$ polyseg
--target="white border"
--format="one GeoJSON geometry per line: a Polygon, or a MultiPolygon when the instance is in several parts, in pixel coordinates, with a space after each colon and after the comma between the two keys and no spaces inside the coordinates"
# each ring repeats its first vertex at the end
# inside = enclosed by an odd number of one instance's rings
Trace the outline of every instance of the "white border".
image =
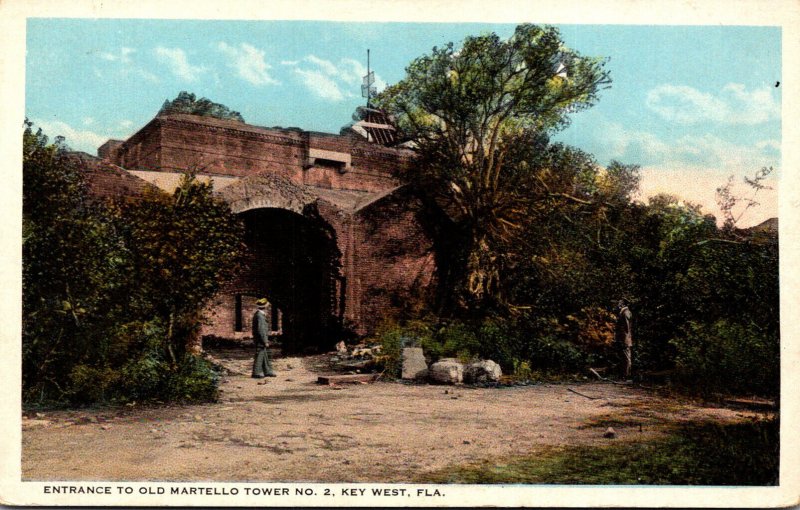
{"type": "MultiPolygon", "coordinates": [[[[798,425],[798,322],[791,320],[799,304],[798,212],[800,199],[793,191],[800,189],[800,172],[796,171],[798,159],[797,97],[800,69],[796,56],[800,39],[800,2],[788,0],[721,0],[669,1],[619,0],[539,1],[507,0],[497,4],[479,0],[452,1],[436,0],[281,0],[267,1],[137,0],[1,0],[0,5],[0,98],[0,117],[4,131],[0,144],[3,165],[0,232],[3,242],[0,251],[0,314],[3,318],[0,347],[2,370],[0,440],[0,504],[74,505],[263,506],[270,504],[282,506],[429,506],[440,505],[539,506],[754,507],[800,505],[800,449],[798,425]],[[263,19],[358,21],[474,22],[516,23],[525,21],[560,24],[739,25],[781,26],[783,41],[782,85],[783,111],[782,176],[779,207],[781,252],[780,265],[782,321],[781,486],[760,488],[668,487],[473,485],[438,485],[447,497],[398,499],[295,497],[282,498],[205,496],[196,497],[139,495],[136,491],[175,486],[215,487],[220,491],[256,485],[240,483],[63,483],[58,485],[130,486],[135,490],[132,496],[52,496],[43,494],[43,486],[54,482],[21,482],[20,376],[21,252],[21,130],[24,117],[25,25],[27,17],[263,19]]],[[[434,486],[398,484],[275,484],[262,484],[289,488],[292,494],[296,487],[333,488],[356,486],[360,488],[385,487],[430,488],[434,486]]]]}

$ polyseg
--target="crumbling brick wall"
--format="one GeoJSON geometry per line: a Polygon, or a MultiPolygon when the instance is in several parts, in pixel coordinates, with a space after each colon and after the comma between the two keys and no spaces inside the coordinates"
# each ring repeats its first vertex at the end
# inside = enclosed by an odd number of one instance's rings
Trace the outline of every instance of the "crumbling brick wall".
{"type": "Polygon", "coordinates": [[[297,184],[373,192],[389,189],[401,183],[397,177],[409,166],[411,155],[407,150],[376,146],[356,137],[303,131],[292,129],[270,129],[229,121],[189,115],[172,115],[155,118],[120,147],[105,152],[112,161],[129,170],[157,170],[170,172],[197,169],[206,174],[242,177],[264,172],[286,176],[297,184]],[[330,160],[309,158],[310,151],[316,149],[339,155],[330,160]],[[351,160],[346,169],[338,162],[338,158],[351,160]]]}
{"type": "MultiPolygon", "coordinates": [[[[123,144],[110,143],[103,146],[103,156],[126,169],[171,172],[194,169],[205,175],[245,178],[237,189],[232,183],[228,193],[237,205],[237,193],[249,196],[253,187],[265,186],[261,181],[267,176],[281,176],[299,194],[316,196],[313,207],[320,225],[328,229],[339,259],[331,290],[332,311],[344,325],[363,335],[372,333],[383,318],[407,314],[421,303],[434,281],[434,259],[431,241],[425,231],[421,204],[403,184],[407,173],[412,169],[412,152],[371,143],[355,135],[337,135],[302,131],[298,129],[270,129],[214,118],[178,114],[157,117],[123,144]]],[[[246,274],[224,286],[209,310],[209,321],[202,333],[226,337],[247,336],[247,327],[237,333],[235,296],[259,293],[259,286],[245,281],[246,274]]],[[[280,203],[256,194],[248,207],[281,207],[280,203]]],[[[295,214],[306,214],[295,207],[288,207],[295,214]]],[[[272,188],[264,187],[260,192],[269,194],[272,188]]]]}
{"type": "Polygon", "coordinates": [[[409,188],[405,187],[360,211],[356,217],[355,240],[357,251],[353,273],[356,280],[360,304],[357,333],[371,334],[383,319],[413,315],[423,307],[435,283],[435,262],[432,240],[426,231],[421,217],[424,213],[421,201],[413,196],[409,188]]]}

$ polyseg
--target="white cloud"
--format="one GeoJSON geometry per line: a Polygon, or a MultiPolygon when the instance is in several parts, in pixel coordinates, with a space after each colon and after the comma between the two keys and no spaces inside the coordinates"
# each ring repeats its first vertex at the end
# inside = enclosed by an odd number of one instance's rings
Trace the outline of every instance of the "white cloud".
{"type": "Polygon", "coordinates": [[[40,128],[49,137],[51,141],[58,136],[63,136],[67,145],[74,150],[78,150],[86,152],[90,154],[96,154],[97,148],[108,140],[108,136],[99,134],[92,131],[79,129],[73,127],[61,121],[48,121],[34,120],[34,125],[40,128]]]}
{"type": "Polygon", "coordinates": [[[339,68],[330,61],[317,57],[314,55],[309,55],[304,58],[305,62],[306,61],[317,66],[321,71],[330,76],[337,76],[339,73],[339,68]]]}
{"type": "Polygon", "coordinates": [[[670,147],[655,135],[649,132],[627,129],[622,124],[615,122],[608,122],[598,132],[605,147],[609,150],[611,158],[633,161],[650,161],[663,159],[670,151],[670,147]]]}
{"type": "MultiPolygon", "coordinates": [[[[340,75],[343,80],[351,84],[360,86],[362,79],[367,73],[367,67],[362,63],[354,59],[345,58],[340,60],[340,75]]],[[[383,90],[388,85],[376,72],[374,85],[378,91],[383,90]]]]}
{"type": "Polygon", "coordinates": [[[150,72],[140,68],[133,68],[123,71],[123,76],[132,76],[135,78],[140,78],[153,83],[157,83],[161,80],[154,74],[150,72]]]}
{"type": "Polygon", "coordinates": [[[754,145],[759,149],[766,152],[770,151],[779,153],[781,149],[781,144],[779,140],[775,140],[769,139],[771,140],[763,140],[759,141],[754,145]]]}
{"type": "Polygon", "coordinates": [[[311,92],[322,99],[337,101],[344,99],[344,95],[335,81],[320,71],[305,70],[297,68],[294,72],[300,76],[302,81],[311,92]]]}
{"type": "MultiPolygon", "coordinates": [[[[734,193],[739,196],[751,197],[753,191],[741,182],[744,176],[753,176],[761,167],[770,166],[778,169],[780,161],[780,141],[771,139],[760,140],[751,144],[737,144],[710,133],[702,135],[685,135],[673,140],[665,140],[650,132],[626,128],[618,122],[608,122],[599,129],[601,144],[607,149],[609,158],[642,165],[641,175],[640,198],[645,199],[660,193],[669,193],[687,201],[700,204],[705,212],[710,213],[721,219],[721,213],[716,202],[716,188],[725,184],[730,174],[735,176],[734,193]]],[[[747,211],[740,221],[740,226],[749,226],[777,215],[777,189],[759,191],[755,198],[761,205],[747,211]]],[[[769,178],[768,185],[777,188],[778,179],[776,175],[769,178]]]]}
{"type": "Polygon", "coordinates": [[[766,145],[755,143],[751,145],[737,144],[724,140],[715,135],[709,133],[701,136],[683,136],[674,143],[670,155],[666,160],[671,160],[679,163],[700,164],[750,173],[764,166],[777,166],[780,155],[773,150],[763,150],[775,145],[775,141],[765,141],[766,145]]]}
{"type": "Polygon", "coordinates": [[[754,125],[780,118],[780,106],[771,87],[767,86],[749,90],[742,84],[728,83],[718,94],[709,94],[688,86],[665,84],[650,90],[646,98],[646,106],[668,121],[684,124],[707,122],[726,124],[754,125]]]}
{"type": "Polygon", "coordinates": [[[132,60],[131,56],[136,50],[126,47],[121,47],[119,51],[115,53],[113,52],[101,52],[99,55],[101,59],[114,62],[119,62],[123,64],[130,64],[132,60]]]}
{"type": "Polygon", "coordinates": [[[219,42],[216,47],[220,52],[227,56],[230,60],[229,66],[236,70],[240,78],[254,85],[278,84],[278,81],[271,77],[269,73],[270,65],[265,62],[265,52],[245,43],[240,44],[240,46],[236,47],[229,45],[224,42],[219,42]]]}
{"type": "Polygon", "coordinates": [[[108,64],[103,64],[104,71],[94,67],[93,72],[96,77],[100,79],[106,79],[115,75],[124,78],[143,79],[152,83],[157,83],[160,81],[157,76],[141,67],[136,65],[133,56],[137,50],[127,47],[121,47],[118,51],[102,52],[98,55],[101,59],[110,63],[108,64]]]}
{"type": "MultiPolygon", "coordinates": [[[[352,98],[359,97],[362,79],[366,74],[366,67],[356,60],[348,58],[340,59],[338,63],[309,54],[301,60],[289,61],[282,61],[281,64],[293,67],[294,72],[310,92],[320,98],[333,101],[340,101],[346,98],[352,98]]],[[[387,85],[377,74],[374,86],[379,90],[383,89],[387,85]]]]}
{"type": "Polygon", "coordinates": [[[207,71],[207,67],[191,65],[188,60],[186,53],[181,48],[167,48],[159,46],[154,51],[158,60],[169,67],[171,72],[176,76],[187,81],[194,81],[198,79],[200,75],[207,71]]]}
{"type": "Polygon", "coordinates": [[[739,171],[749,172],[765,166],[777,166],[780,159],[780,142],[776,140],[762,140],[752,144],[736,144],[723,139],[714,134],[708,133],[701,135],[685,135],[670,141],[666,141],[650,132],[626,128],[618,122],[607,122],[598,130],[600,141],[607,152],[609,158],[645,165],[700,165],[722,169],[727,168],[739,171]]]}

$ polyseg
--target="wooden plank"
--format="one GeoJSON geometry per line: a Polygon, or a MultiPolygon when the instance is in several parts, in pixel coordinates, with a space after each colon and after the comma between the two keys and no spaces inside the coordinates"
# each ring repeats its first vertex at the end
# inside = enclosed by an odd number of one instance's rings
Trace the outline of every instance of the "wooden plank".
{"type": "Polygon", "coordinates": [[[317,382],[319,384],[332,385],[336,384],[359,383],[366,383],[373,382],[378,378],[379,374],[350,374],[346,375],[335,375],[319,376],[317,382]]]}
{"type": "Polygon", "coordinates": [[[773,410],[778,408],[775,402],[763,399],[732,398],[726,398],[725,403],[754,410],[773,410]]]}

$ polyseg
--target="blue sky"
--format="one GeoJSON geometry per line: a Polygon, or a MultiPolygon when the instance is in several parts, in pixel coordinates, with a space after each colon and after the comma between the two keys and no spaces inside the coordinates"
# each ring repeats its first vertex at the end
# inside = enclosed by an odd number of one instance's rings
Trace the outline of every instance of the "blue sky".
{"type": "MultiPolygon", "coordinates": [[[[407,63],[438,45],[490,30],[507,37],[515,26],[462,23],[377,23],[174,20],[40,19],[27,21],[26,114],[50,136],[62,134],[72,147],[92,153],[108,138],[127,138],[154,116],[163,102],[186,90],[239,110],[249,124],[334,132],[349,121],[354,108],[361,103],[360,82],[365,71],[367,47],[380,85],[401,81],[407,63]]],[[[781,30],[773,27],[586,25],[560,26],[566,44],[586,55],[608,57],[613,83],[594,108],[574,115],[571,125],[555,137],[592,153],[603,166],[613,159],[643,165],[642,198],[663,191],[677,194],[715,213],[714,190],[730,176],[750,175],[763,166],[780,167],[781,97],[781,30]]],[[[770,184],[776,189],[759,192],[760,207],[748,211],[741,224],[752,224],[777,214],[777,173],[770,184]]]]}

